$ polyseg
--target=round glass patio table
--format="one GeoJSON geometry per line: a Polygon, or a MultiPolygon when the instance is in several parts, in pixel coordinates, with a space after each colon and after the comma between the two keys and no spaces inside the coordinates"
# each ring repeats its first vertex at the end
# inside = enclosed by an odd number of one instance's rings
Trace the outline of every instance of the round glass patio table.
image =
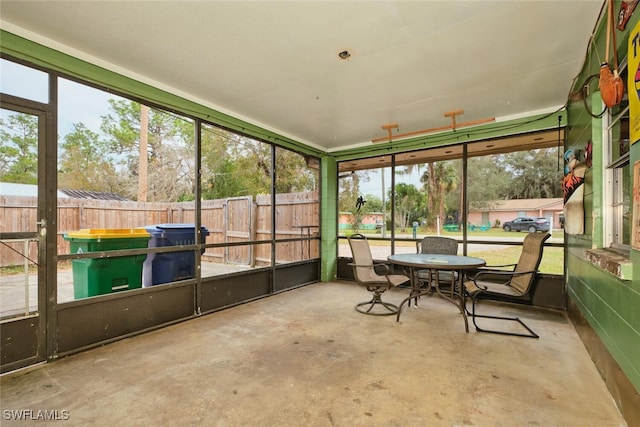
{"type": "Polygon", "coordinates": [[[409,274],[411,285],[411,290],[409,296],[402,301],[398,308],[397,321],[399,321],[400,316],[403,305],[411,300],[427,294],[434,290],[440,296],[448,300],[458,307],[464,319],[466,332],[468,333],[468,324],[464,299],[462,295],[464,270],[475,269],[486,265],[485,260],[480,258],[456,255],[434,254],[424,253],[426,254],[398,254],[388,256],[388,262],[405,267],[409,270],[409,274]],[[458,272],[457,295],[456,299],[451,298],[443,294],[440,288],[438,271],[442,270],[458,272]],[[427,288],[421,288],[418,278],[418,270],[429,270],[429,278],[436,278],[433,280],[429,280],[427,288]]]}

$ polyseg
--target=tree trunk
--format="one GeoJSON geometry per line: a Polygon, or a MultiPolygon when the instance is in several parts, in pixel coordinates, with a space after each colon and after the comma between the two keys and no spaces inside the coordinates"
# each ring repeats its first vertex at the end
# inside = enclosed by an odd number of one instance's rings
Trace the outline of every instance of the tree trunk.
{"type": "Polygon", "coordinates": [[[145,202],[147,201],[148,187],[148,159],[147,155],[148,137],[149,107],[145,105],[141,104],[140,121],[140,133],[139,156],[138,195],[138,201],[145,202]]]}

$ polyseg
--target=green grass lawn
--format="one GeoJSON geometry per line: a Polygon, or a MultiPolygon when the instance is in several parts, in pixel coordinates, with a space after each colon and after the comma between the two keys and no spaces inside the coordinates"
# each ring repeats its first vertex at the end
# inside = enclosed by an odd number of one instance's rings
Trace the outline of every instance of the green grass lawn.
{"type": "MultiPolygon", "coordinates": [[[[516,264],[521,252],[521,246],[509,246],[504,248],[484,250],[474,250],[473,245],[469,245],[468,255],[486,260],[488,266],[493,265],[516,264]]],[[[545,247],[542,260],[539,269],[542,273],[561,275],[564,273],[564,248],[558,247],[545,247]]],[[[523,239],[529,233],[525,232],[506,232],[499,228],[493,228],[486,231],[467,231],[467,238],[473,240],[481,240],[486,237],[510,239],[508,238],[518,238],[523,239]]],[[[408,229],[403,230],[397,229],[395,235],[401,238],[412,238],[412,230],[408,229]]],[[[417,234],[418,238],[428,235],[436,235],[436,231],[424,229],[418,229],[417,234]]],[[[445,232],[440,234],[445,237],[451,237],[462,240],[462,232],[445,232]]],[[[396,246],[409,247],[415,248],[415,242],[409,241],[396,240],[396,246]]],[[[551,238],[564,239],[564,230],[553,230],[551,238]]],[[[381,246],[387,246],[391,243],[387,241],[381,241],[369,240],[370,245],[381,246]]],[[[372,237],[381,237],[380,233],[367,233],[363,233],[372,237]]],[[[386,235],[389,237],[390,233],[386,235]]]]}
{"type": "MultiPolygon", "coordinates": [[[[469,251],[467,255],[485,259],[488,266],[495,265],[513,264],[517,262],[521,252],[521,248],[517,246],[510,246],[510,247],[497,250],[477,251],[469,251]]],[[[539,270],[543,273],[562,275],[564,270],[564,248],[552,247],[545,247],[543,254],[543,258],[540,265],[539,270]]]]}
{"type": "MultiPolygon", "coordinates": [[[[473,236],[472,238],[480,239],[484,236],[493,237],[519,237],[523,238],[528,233],[525,231],[519,232],[515,231],[507,232],[499,228],[492,228],[486,231],[468,231],[466,236],[473,236]]],[[[564,238],[564,230],[560,229],[554,229],[552,232],[552,238],[564,238]]],[[[455,237],[462,237],[462,231],[454,232],[448,232],[444,231],[441,235],[455,237]]],[[[435,232],[431,230],[423,230],[418,229],[418,235],[435,234],[435,232]]]]}
{"type": "MultiPolygon", "coordinates": [[[[467,255],[485,259],[488,265],[496,265],[516,263],[521,253],[521,249],[518,245],[496,250],[473,251],[469,251],[467,255]]],[[[564,248],[552,247],[545,247],[542,260],[539,268],[541,272],[552,274],[562,275],[564,271],[564,248]]],[[[524,239],[528,232],[507,232],[499,228],[492,228],[486,231],[467,231],[467,239],[481,239],[485,236],[488,237],[509,238],[518,237],[524,239]]],[[[560,239],[564,239],[564,230],[561,229],[557,230],[552,230],[552,238],[560,239]]],[[[462,239],[462,232],[445,232],[441,235],[458,238],[462,239]]]]}

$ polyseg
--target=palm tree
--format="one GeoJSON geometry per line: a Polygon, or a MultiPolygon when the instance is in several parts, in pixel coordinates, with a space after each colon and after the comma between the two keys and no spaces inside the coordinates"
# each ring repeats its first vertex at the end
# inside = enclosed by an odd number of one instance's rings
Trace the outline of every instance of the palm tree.
{"type": "Polygon", "coordinates": [[[419,180],[423,183],[423,188],[427,194],[427,219],[429,225],[435,222],[436,211],[439,218],[444,218],[446,206],[446,194],[457,189],[460,178],[454,165],[451,162],[445,161],[434,163],[432,162],[427,164],[427,168],[419,180]]]}
{"type": "Polygon", "coordinates": [[[418,220],[423,207],[425,196],[412,184],[398,183],[395,188],[395,213],[394,224],[404,231],[413,220],[418,220]]]}

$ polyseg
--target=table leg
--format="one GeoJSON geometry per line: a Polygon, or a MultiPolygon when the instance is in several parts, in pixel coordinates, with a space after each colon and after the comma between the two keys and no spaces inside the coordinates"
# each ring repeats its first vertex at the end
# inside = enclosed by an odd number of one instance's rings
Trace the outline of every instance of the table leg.
{"type": "Polygon", "coordinates": [[[460,311],[463,316],[465,324],[465,329],[466,333],[469,333],[469,328],[465,300],[463,294],[464,290],[463,289],[463,270],[460,270],[458,276],[458,293],[459,307],[460,311]]]}
{"type": "Polygon", "coordinates": [[[435,278],[435,289],[437,294],[447,300],[453,304],[457,306],[459,305],[453,298],[452,296],[448,296],[444,294],[440,288],[438,271],[437,270],[434,272],[435,278]]]}
{"type": "MultiPolygon", "coordinates": [[[[411,299],[416,299],[423,295],[427,295],[430,291],[432,286],[429,280],[429,285],[426,290],[420,291],[420,283],[418,277],[418,269],[413,267],[409,267],[409,274],[411,285],[411,290],[409,296],[403,300],[399,306],[398,305],[397,321],[399,321],[400,316],[403,305],[408,302],[410,306],[411,299]]],[[[431,276],[431,269],[429,273],[431,276]]]]}
{"type": "MultiPolygon", "coordinates": [[[[436,293],[458,307],[459,310],[463,317],[465,324],[465,330],[467,334],[469,331],[468,321],[462,293],[463,291],[463,272],[461,269],[458,273],[458,288],[457,301],[454,299],[453,294],[450,296],[445,295],[440,288],[438,270],[434,269],[429,269],[429,280],[427,288],[421,291],[419,287],[419,281],[417,276],[418,272],[417,268],[410,267],[410,273],[411,291],[408,297],[404,299],[398,307],[397,322],[399,322],[399,320],[402,308],[406,303],[421,296],[426,295],[433,289],[435,289],[436,293]],[[432,277],[435,282],[435,286],[432,282],[432,277]]],[[[455,278],[452,282],[452,286],[455,286],[455,278]]],[[[451,293],[455,292],[452,288],[451,293]]]]}
{"type": "MultiPolygon", "coordinates": [[[[458,271],[458,288],[457,301],[454,299],[453,294],[450,296],[443,294],[440,289],[439,282],[439,277],[437,274],[435,279],[436,283],[436,291],[439,295],[458,307],[464,319],[465,325],[465,330],[467,333],[469,332],[468,321],[466,313],[466,307],[464,307],[464,303],[462,295],[463,279],[463,270],[458,271]]],[[[452,286],[456,287],[455,286],[452,280],[452,286]]],[[[454,274],[453,270],[451,274],[454,274]]],[[[453,289],[451,292],[453,293],[453,289]]]]}

